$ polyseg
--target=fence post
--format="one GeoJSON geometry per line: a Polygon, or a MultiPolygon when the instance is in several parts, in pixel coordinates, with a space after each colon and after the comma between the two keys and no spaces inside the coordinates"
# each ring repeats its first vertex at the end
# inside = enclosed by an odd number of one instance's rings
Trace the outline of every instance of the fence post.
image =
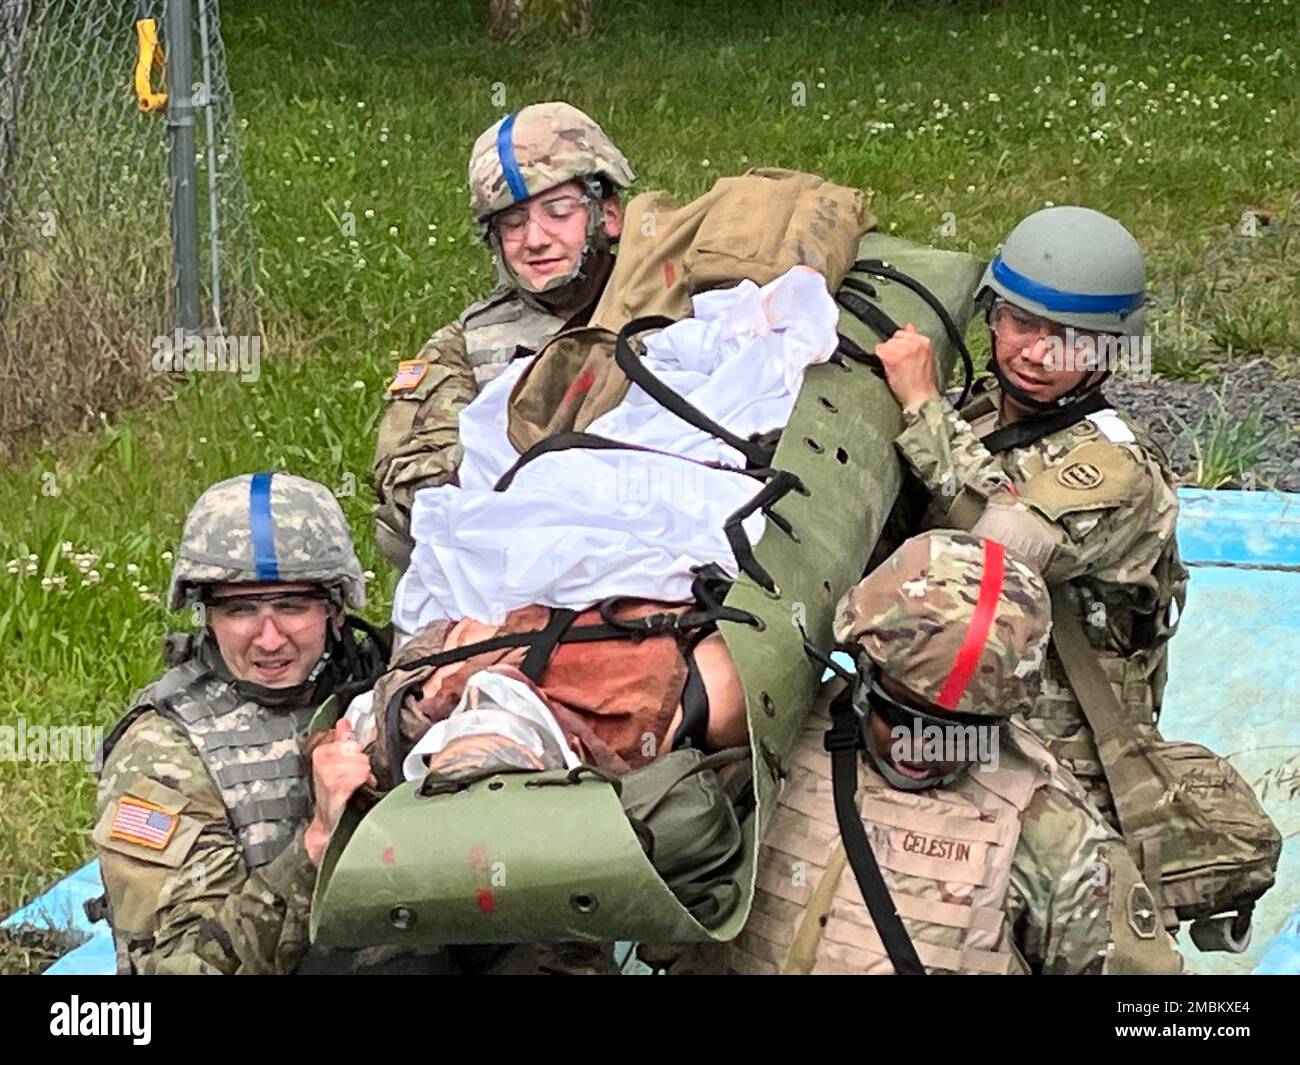
{"type": "Polygon", "coordinates": [[[175,295],[175,325],[185,332],[198,332],[200,325],[200,303],[195,120],[192,96],[192,0],[166,0],[167,121],[169,134],[169,173],[172,198],[172,242],[175,295]]]}

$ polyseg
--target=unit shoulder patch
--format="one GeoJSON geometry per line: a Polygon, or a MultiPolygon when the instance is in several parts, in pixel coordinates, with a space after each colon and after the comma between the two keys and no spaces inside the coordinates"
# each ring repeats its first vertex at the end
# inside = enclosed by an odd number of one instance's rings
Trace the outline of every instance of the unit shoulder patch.
{"type": "Polygon", "coordinates": [[[1072,449],[1064,458],[1029,478],[1021,488],[1020,494],[1022,501],[1053,521],[1068,513],[1086,510],[1110,509],[1131,502],[1139,493],[1144,469],[1128,452],[1107,440],[1094,438],[1072,449]]]}
{"type": "Polygon", "coordinates": [[[1105,474],[1095,465],[1085,462],[1073,462],[1059,468],[1056,473],[1057,482],[1068,489],[1079,490],[1090,490],[1099,486],[1105,481],[1105,474]]]}

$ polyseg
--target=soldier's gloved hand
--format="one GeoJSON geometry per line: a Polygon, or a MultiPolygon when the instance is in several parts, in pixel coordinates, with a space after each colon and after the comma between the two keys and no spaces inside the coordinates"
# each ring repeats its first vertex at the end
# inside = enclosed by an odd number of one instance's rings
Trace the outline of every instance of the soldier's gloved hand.
{"type": "Polygon", "coordinates": [[[316,807],[314,819],[307,828],[304,840],[309,858],[318,865],[328,844],[330,836],[337,825],[353,793],[364,784],[376,785],[368,758],[362,753],[347,719],[342,717],[336,724],[330,741],[317,746],[310,756],[316,807]]]}
{"type": "Polygon", "coordinates": [[[889,388],[900,405],[905,408],[918,406],[926,400],[939,395],[932,345],[928,337],[916,330],[912,323],[908,323],[890,338],[876,345],[874,353],[881,361],[889,388]]]}

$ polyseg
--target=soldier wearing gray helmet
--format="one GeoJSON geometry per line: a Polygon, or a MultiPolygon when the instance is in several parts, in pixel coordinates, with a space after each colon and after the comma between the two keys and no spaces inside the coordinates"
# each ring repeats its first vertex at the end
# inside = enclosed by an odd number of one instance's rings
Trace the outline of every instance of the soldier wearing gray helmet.
{"type": "Polygon", "coordinates": [[[308,946],[307,922],[317,863],[347,799],[369,774],[365,758],[341,736],[313,756],[311,787],[300,756],[303,738],[316,707],[348,682],[370,680],[383,668],[384,652],[372,629],[343,612],[365,604],[364,582],[343,514],[328,488],[300,477],[279,473],[238,476],[212,486],[198,499],[186,521],[169,589],[172,610],[191,605],[205,627],[199,636],[170,641],[171,669],[141,692],[105,741],[94,834],[121,973],[282,973],[295,971],[308,946]]]}
{"type": "Polygon", "coordinates": [[[379,430],[374,466],[377,499],[376,538],[385,555],[401,569],[407,565],[411,548],[409,533],[411,499],[417,489],[449,482],[459,462],[458,412],[520,352],[534,352],[566,325],[584,323],[602,293],[613,266],[612,247],[621,233],[623,218],[619,193],[636,179],[628,161],[593,119],[566,102],[528,105],[494,123],[475,142],[469,164],[470,205],[498,269],[498,287],[432,336],[414,359],[401,361],[386,393],[387,406],[379,430]]]}
{"type": "MultiPolygon", "coordinates": [[[[1017,225],[987,269],[978,293],[990,331],[992,383],[959,412],[940,395],[928,340],[908,327],[877,347],[890,388],[902,407],[905,427],[895,444],[925,491],[924,526],[964,528],[1003,542],[1031,561],[1052,587],[1053,603],[1083,625],[1096,659],[1125,711],[1140,730],[1153,731],[1164,687],[1167,639],[1172,635],[1187,579],[1174,539],[1179,505],[1166,458],[1144,428],[1111,409],[1100,389],[1110,371],[1143,354],[1145,268],[1141,248],[1120,222],[1084,207],[1056,207],[1036,212],[1017,225]]],[[[1057,759],[1077,776],[1112,825],[1119,826],[1107,780],[1081,700],[1055,644],[1046,661],[1043,689],[1028,722],[1057,759]]]]}

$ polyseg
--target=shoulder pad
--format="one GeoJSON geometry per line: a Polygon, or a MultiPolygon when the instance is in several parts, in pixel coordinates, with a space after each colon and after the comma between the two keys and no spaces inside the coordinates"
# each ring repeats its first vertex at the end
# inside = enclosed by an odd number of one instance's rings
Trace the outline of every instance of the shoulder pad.
{"type": "Polygon", "coordinates": [[[1051,520],[1076,511],[1115,508],[1134,498],[1143,470],[1130,454],[1107,440],[1094,438],[1071,450],[1063,459],[1029,479],[1020,489],[1019,496],[1025,504],[1034,508],[1051,520]]]}
{"type": "Polygon", "coordinates": [[[207,668],[198,657],[194,656],[171,668],[147,690],[150,704],[156,706],[165,704],[208,672],[207,668]]]}
{"type": "Polygon", "coordinates": [[[1090,422],[1109,440],[1113,443],[1136,443],[1136,438],[1132,430],[1120,415],[1113,409],[1107,408],[1089,415],[1086,421],[1090,422]]]}

